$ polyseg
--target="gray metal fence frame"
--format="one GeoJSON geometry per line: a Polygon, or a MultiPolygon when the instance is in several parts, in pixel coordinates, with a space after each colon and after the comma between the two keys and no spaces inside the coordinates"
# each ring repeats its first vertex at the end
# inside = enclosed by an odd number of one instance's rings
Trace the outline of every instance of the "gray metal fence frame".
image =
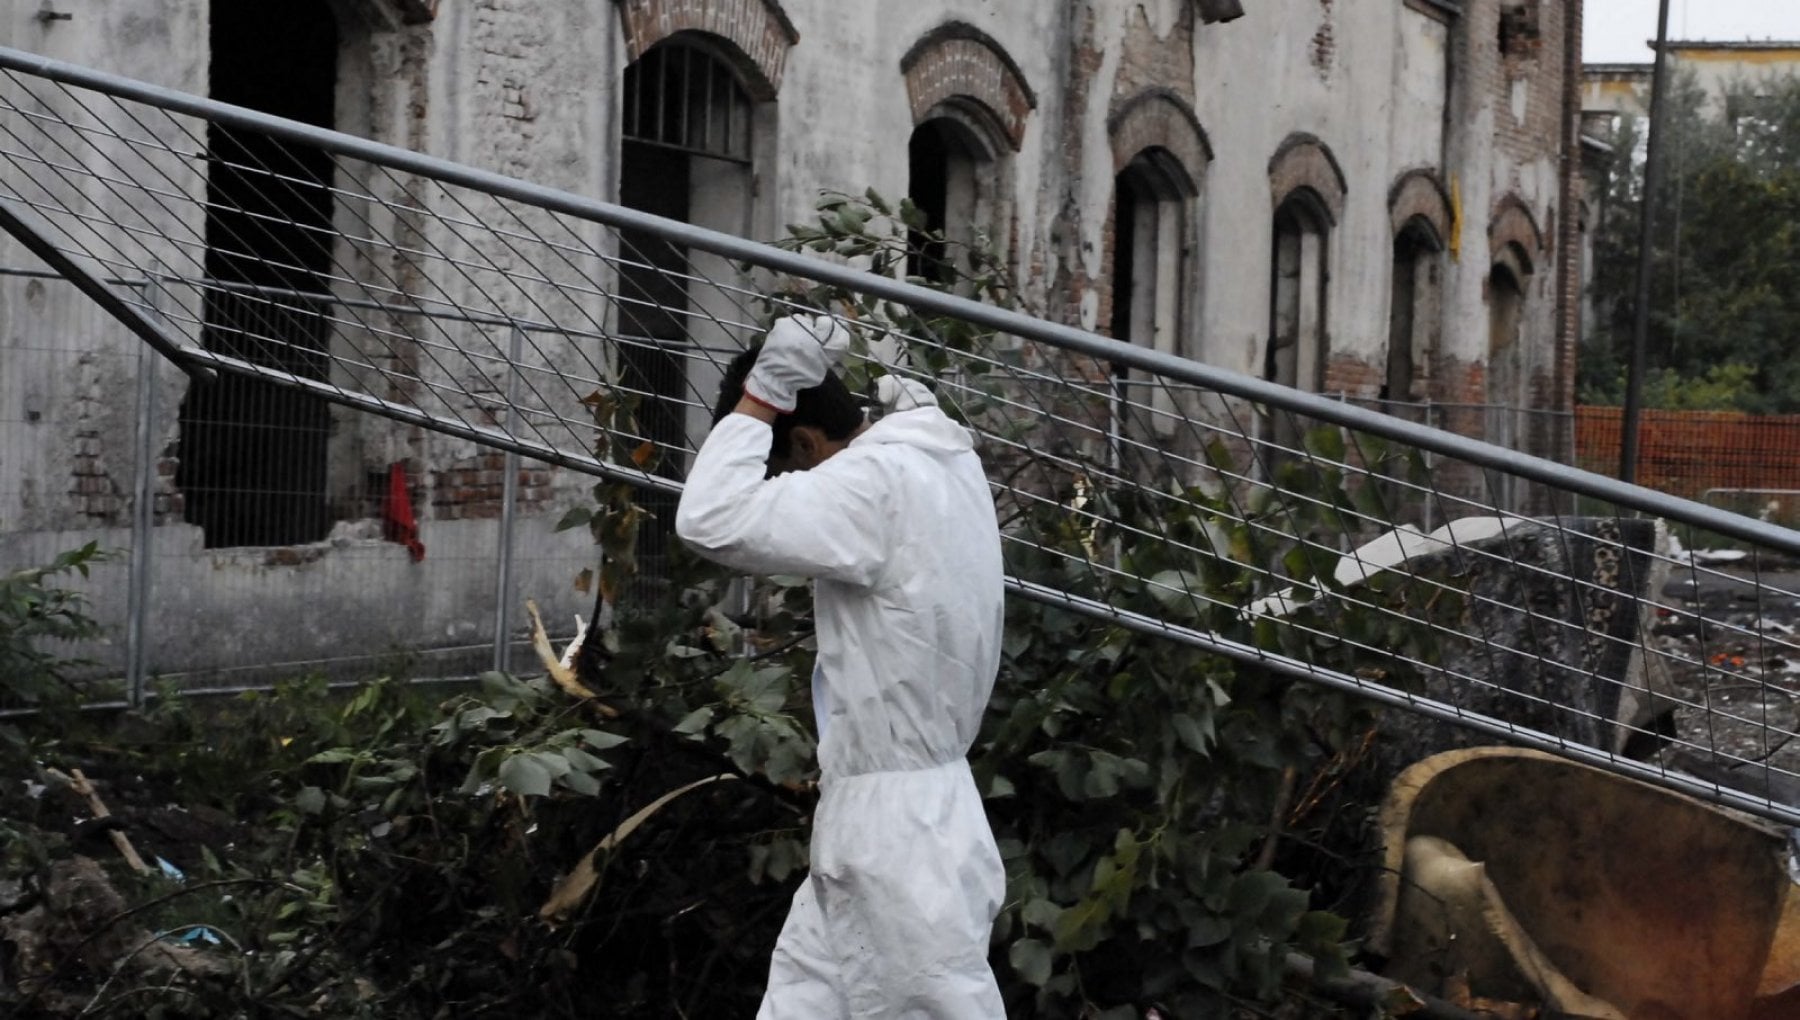
{"type": "MultiPolygon", "coordinates": [[[[1151,373],[1159,378],[1381,438],[1566,492],[1800,557],[1800,532],[1474,439],[1425,427],[1325,395],[1307,392],[883,276],[375,142],[288,121],[31,54],[0,48],[0,68],[319,149],[346,158],[455,185],[611,228],[644,232],[674,244],[771,271],[836,286],[1072,353],[1151,373]]],[[[1800,824],[1799,809],[1434,700],[1372,686],[1353,677],[1204,631],[1137,614],[1021,579],[1008,579],[1013,594],[1207,652],[1268,672],[1345,691],[1517,744],[1534,747],[1789,824],[1800,824]]],[[[654,474],[575,454],[480,425],[445,421],[401,403],[341,389],[182,343],[153,319],[118,299],[109,286],[75,264],[50,263],[183,372],[239,372],[315,392],[326,400],[593,475],[662,491],[677,491],[680,484],[654,474]]],[[[28,218],[7,214],[0,224],[35,251],[48,245],[28,218]]],[[[513,335],[533,324],[519,319],[513,335]]]]}

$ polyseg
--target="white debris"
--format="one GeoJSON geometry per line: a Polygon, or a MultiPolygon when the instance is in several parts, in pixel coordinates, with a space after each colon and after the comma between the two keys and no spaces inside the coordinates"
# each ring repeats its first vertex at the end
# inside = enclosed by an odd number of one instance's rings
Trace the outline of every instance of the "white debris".
{"type": "MultiPolygon", "coordinates": [[[[1495,516],[1461,518],[1426,535],[1411,525],[1402,525],[1343,555],[1337,563],[1333,576],[1340,587],[1350,587],[1364,583],[1373,576],[1416,558],[1449,551],[1503,535],[1509,521],[1515,526],[1520,523],[1518,519],[1495,516]]],[[[1282,617],[1308,602],[1317,589],[1310,586],[1297,588],[1289,588],[1251,603],[1244,612],[1246,618],[1261,616],[1282,617]]]]}
{"type": "Polygon", "coordinates": [[[1692,562],[1698,565],[1719,565],[1733,563],[1747,559],[1749,555],[1748,551],[1736,549],[1710,549],[1704,550],[1696,549],[1689,554],[1692,562]]]}

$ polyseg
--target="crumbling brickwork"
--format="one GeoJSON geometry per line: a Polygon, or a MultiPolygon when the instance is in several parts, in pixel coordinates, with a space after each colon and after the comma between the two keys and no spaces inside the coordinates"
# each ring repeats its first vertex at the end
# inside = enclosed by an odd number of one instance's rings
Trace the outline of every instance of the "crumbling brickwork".
{"type": "Polygon", "coordinates": [[[1016,152],[1021,145],[1027,119],[1037,103],[1034,94],[1014,62],[984,33],[958,21],[938,28],[921,40],[902,58],[901,65],[915,125],[924,121],[944,102],[963,98],[974,101],[994,117],[1009,146],[1016,152]]]}
{"type": "Polygon", "coordinates": [[[760,98],[771,98],[779,91],[789,48],[799,41],[798,33],[776,0],[620,0],[619,5],[628,57],[634,61],[656,43],[683,31],[707,33],[729,41],[741,57],[739,63],[760,98]]]}
{"type": "Polygon", "coordinates": [[[1347,188],[1347,180],[1336,158],[1319,138],[1304,132],[1296,132],[1285,140],[1270,159],[1268,173],[1272,210],[1298,189],[1308,189],[1321,201],[1326,212],[1334,222],[1340,218],[1347,188]]]}
{"type": "MultiPolygon", "coordinates": [[[[431,517],[436,520],[491,519],[502,516],[506,460],[504,453],[484,452],[450,462],[447,466],[429,468],[431,517]]],[[[538,513],[551,495],[552,470],[541,467],[520,467],[515,494],[520,513],[538,513]]],[[[417,465],[409,461],[409,480],[417,475],[417,465]]],[[[413,483],[415,503],[419,501],[420,494],[417,484],[413,483]]]]}

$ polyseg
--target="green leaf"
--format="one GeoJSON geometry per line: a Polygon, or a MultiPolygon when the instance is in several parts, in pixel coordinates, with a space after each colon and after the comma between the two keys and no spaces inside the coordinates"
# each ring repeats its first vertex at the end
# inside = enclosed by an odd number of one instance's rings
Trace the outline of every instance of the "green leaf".
{"type": "Polygon", "coordinates": [[[554,530],[558,532],[588,525],[592,521],[594,514],[590,508],[578,506],[570,509],[562,516],[556,524],[554,530]]]}
{"type": "Polygon", "coordinates": [[[1187,945],[1191,948],[1206,948],[1223,942],[1231,936],[1233,929],[1230,919],[1219,915],[1206,915],[1189,923],[1187,945]]]}
{"type": "Polygon", "coordinates": [[[1308,431],[1304,438],[1305,449],[1316,457],[1335,462],[1342,462],[1345,457],[1346,447],[1342,430],[1335,426],[1321,426],[1308,431]]]}
{"type": "Polygon", "coordinates": [[[1277,892],[1287,888],[1286,879],[1271,871],[1250,871],[1237,876],[1232,884],[1227,900],[1227,909],[1235,916],[1248,920],[1259,918],[1277,892]]]}
{"type": "Polygon", "coordinates": [[[611,749],[627,742],[628,737],[594,729],[584,729],[580,731],[583,741],[591,748],[602,751],[611,749]]]}
{"type": "Polygon", "coordinates": [[[296,809],[307,815],[316,815],[322,812],[326,805],[326,798],[323,790],[315,786],[305,786],[298,791],[294,798],[294,804],[296,809]]]}
{"type": "Polygon", "coordinates": [[[305,760],[305,764],[342,764],[354,761],[360,757],[359,753],[346,748],[331,748],[317,753],[305,760]]]}
{"type": "Polygon", "coordinates": [[[511,719],[512,713],[508,711],[503,711],[487,705],[480,705],[465,710],[457,716],[457,724],[464,729],[475,729],[484,726],[487,722],[497,719],[511,719]]]}
{"type": "Polygon", "coordinates": [[[1088,799],[1104,799],[1116,796],[1119,791],[1119,783],[1120,771],[1113,756],[1096,753],[1090,758],[1091,764],[1082,781],[1082,792],[1088,799]]]}
{"type": "Polygon", "coordinates": [[[1195,608],[1195,592],[1203,592],[1205,588],[1203,580],[1198,574],[1184,570],[1166,570],[1153,575],[1146,584],[1146,590],[1163,608],[1179,607],[1185,609],[1195,608]]]}
{"type": "Polygon", "coordinates": [[[711,721],[714,715],[714,709],[709,706],[704,706],[687,713],[673,728],[673,732],[684,735],[692,735],[702,733],[711,721]]]}
{"type": "Polygon", "coordinates": [[[1342,943],[1347,929],[1347,921],[1344,917],[1325,911],[1311,911],[1302,915],[1297,922],[1294,934],[1294,941],[1303,948],[1309,951],[1342,943]]]}
{"type": "MultiPolygon", "coordinates": [[[[1308,582],[1321,577],[1330,577],[1335,569],[1338,558],[1337,554],[1310,544],[1302,544],[1290,549],[1282,559],[1287,576],[1298,582],[1308,582]]],[[[1300,597],[1310,597],[1311,592],[1303,590],[1300,597]]]]}
{"type": "Polygon", "coordinates": [[[578,747],[568,747],[561,749],[560,753],[573,769],[579,772],[596,772],[605,770],[611,767],[610,763],[591,754],[578,747]]]}
{"type": "Polygon", "coordinates": [[[1024,924],[1046,931],[1053,931],[1062,912],[1062,907],[1047,899],[1037,898],[1027,902],[1021,911],[1021,919],[1024,924]]]}
{"type": "Polygon", "coordinates": [[[572,771],[558,779],[560,783],[574,792],[584,796],[594,796],[598,794],[602,787],[600,780],[590,773],[581,771],[572,771]]]}
{"type": "Polygon", "coordinates": [[[532,758],[553,778],[558,778],[571,772],[574,768],[567,758],[559,751],[534,751],[526,753],[532,758]]]}
{"type": "Polygon", "coordinates": [[[507,789],[521,796],[543,796],[550,793],[552,778],[551,773],[531,754],[516,754],[505,759],[499,766],[497,779],[507,789]]]}
{"type": "Polygon", "coordinates": [[[1201,725],[1191,716],[1185,713],[1177,713],[1170,719],[1171,727],[1181,744],[1191,751],[1204,754],[1208,749],[1208,733],[1203,732],[1201,725]]]}
{"type": "Polygon", "coordinates": [[[1041,987],[1049,980],[1052,972],[1053,954],[1049,945],[1037,939],[1022,939],[1012,944],[1008,954],[1009,961],[1015,972],[1024,980],[1034,986],[1041,987]]]}

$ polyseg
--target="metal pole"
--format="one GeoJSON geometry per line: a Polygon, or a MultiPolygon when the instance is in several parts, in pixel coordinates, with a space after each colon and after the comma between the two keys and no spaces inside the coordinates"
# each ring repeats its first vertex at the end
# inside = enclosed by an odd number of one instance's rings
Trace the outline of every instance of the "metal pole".
{"type": "Polygon", "coordinates": [[[1651,294],[1651,280],[1655,199],[1661,189],[1663,167],[1661,144],[1666,87],[1666,59],[1669,0],[1660,0],[1651,92],[1644,187],[1641,195],[1635,308],[1622,427],[1620,480],[1634,484],[1639,450],[1639,424],[1651,294]]]}
{"type": "MultiPolygon", "coordinates": [[[[134,477],[130,548],[128,566],[125,680],[128,702],[134,707],[142,707],[147,675],[147,619],[151,588],[152,548],[154,539],[155,451],[155,411],[157,356],[149,346],[137,346],[136,410],[134,440],[134,477]]],[[[159,287],[152,286],[146,293],[154,315],[160,319],[159,287]]]]}
{"type": "MultiPolygon", "coordinates": [[[[510,668],[514,531],[516,520],[516,500],[520,458],[516,449],[509,449],[504,452],[503,467],[504,473],[501,515],[499,524],[493,669],[505,673],[510,668]]],[[[512,409],[507,422],[509,428],[513,426],[518,402],[519,365],[522,354],[524,331],[516,326],[510,332],[508,363],[507,408],[512,409]]]]}
{"type": "Polygon", "coordinates": [[[195,364],[179,342],[125,301],[113,290],[48,241],[41,230],[0,203],[0,228],[13,236],[28,250],[83,292],[134,333],[198,382],[210,382],[215,375],[209,368],[195,364]]]}

